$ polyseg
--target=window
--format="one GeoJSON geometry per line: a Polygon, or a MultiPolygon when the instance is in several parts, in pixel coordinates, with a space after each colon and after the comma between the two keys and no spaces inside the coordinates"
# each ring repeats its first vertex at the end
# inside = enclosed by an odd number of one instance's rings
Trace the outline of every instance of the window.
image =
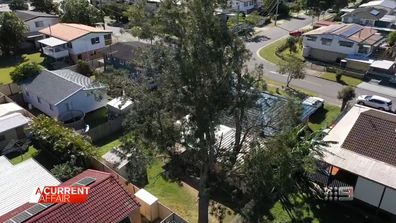
{"type": "Polygon", "coordinates": [[[317,36],[315,36],[307,35],[306,38],[308,41],[313,41],[314,43],[317,39],[317,36]]]}
{"type": "Polygon", "coordinates": [[[91,38],[91,41],[92,45],[100,43],[99,37],[94,37],[96,38],[91,38]]]}
{"type": "Polygon", "coordinates": [[[111,34],[106,34],[105,36],[104,34],[105,44],[106,45],[111,45],[112,41],[112,39],[111,34]]]}
{"type": "Polygon", "coordinates": [[[4,141],[5,139],[5,135],[0,135],[0,141],[4,141]]]}
{"type": "Polygon", "coordinates": [[[244,7],[247,7],[249,3],[248,2],[244,2],[244,7]]]}
{"type": "Polygon", "coordinates": [[[53,110],[53,105],[51,104],[49,104],[49,107],[52,112],[53,110]]]}
{"type": "Polygon", "coordinates": [[[38,21],[36,22],[35,23],[35,27],[43,27],[44,26],[44,22],[42,21],[38,21]]]}
{"type": "Polygon", "coordinates": [[[37,97],[37,102],[40,103],[41,103],[41,98],[39,97],[37,97]]]}
{"type": "Polygon", "coordinates": [[[332,39],[326,38],[321,38],[322,45],[330,46],[332,42],[332,39]]]}
{"type": "Polygon", "coordinates": [[[73,43],[69,42],[67,43],[67,47],[72,49],[73,47],[72,48],[72,44],[73,43]]]}
{"type": "Polygon", "coordinates": [[[343,41],[339,41],[339,45],[345,47],[351,48],[354,44],[353,42],[343,41]]]}

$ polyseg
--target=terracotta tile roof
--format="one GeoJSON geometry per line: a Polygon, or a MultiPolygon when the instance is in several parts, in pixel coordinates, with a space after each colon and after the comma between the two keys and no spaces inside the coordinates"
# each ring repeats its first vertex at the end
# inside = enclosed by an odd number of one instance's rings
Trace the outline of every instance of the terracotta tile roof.
{"type": "Polygon", "coordinates": [[[68,42],[74,40],[90,33],[111,33],[111,31],[99,29],[94,27],[89,26],[80,24],[64,23],[59,23],[52,26],[43,29],[39,31],[40,33],[54,37],[68,42]]]}
{"type": "Polygon", "coordinates": [[[349,133],[342,146],[342,148],[349,150],[374,159],[396,166],[396,116],[394,115],[379,111],[373,110],[368,110],[368,111],[361,113],[359,117],[349,133]]]}
{"type": "MultiPolygon", "coordinates": [[[[42,212],[25,221],[25,223],[52,222],[62,223],[77,222],[91,223],[104,222],[119,222],[130,215],[135,209],[139,208],[139,204],[114,177],[114,176],[109,173],[92,170],[89,169],[60,185],[66,186],[70,185],[84,178],[89,177],[96,178],[95,182],[90,185],[90,193],[87,202],[83,204],[56,204],[48,208],[42,212]]],[[[11,218],[30,207],[32,205],[26,204],[17,209],[8,213],[5,215],[0,217],[0,221],[2,222],[11,218]]]]}

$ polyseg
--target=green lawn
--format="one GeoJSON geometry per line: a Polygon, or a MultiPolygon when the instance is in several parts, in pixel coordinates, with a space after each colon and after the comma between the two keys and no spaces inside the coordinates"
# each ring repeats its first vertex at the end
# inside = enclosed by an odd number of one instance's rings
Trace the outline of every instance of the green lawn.
{"type": "Polygon", "coordinates": [[[327,104],[326,103],[323,109],[321,109],[317,110],[316,113],[311,116],[309,122],[308,126],[314,131],[327,128],[328,127],[333,123],[339,114],[340,112],[340,107],[327,104]]]}
{"type": "MultiPolygon", "coordinates": [[[[280,63],[282,60],[282,58],[278,57],[275,53],[276,49],[281,46],[285,43],[286,39],[281,39],[275,42],[274,42],[263,48],[259,51],[259,55],[269,62],[276,64],[280,63]]],[[[295,53],[291,53],[295,56],[296,56],[302,60],[304,60],[303,56],[302,55],[302,49],[299,47],[297,47],[297,52],[295,53]]],[[[285,57],[290,56],[291,54],[289,50],[287,49],[280,53],[285,57]]]]}
{"type": "Polygon", "coordinates": [[[98,146],[98,153],[99,157],[101,157],[106,153],[112,150],[113,148],[118,146],[121,145],[121,140],[120,142],[121,134],[122,133],[120,133],[112,136],[113,137],[106,138],[96,143],[96,146],[98,146]]]}
{"type": "Polygon", "coordinates": [[[0,59],[0,84],[7,84],[12,82],[11,78],[10,77],[10,72],[12,72],[17,65],[24,63],[31,62],[42,63],[44,59],[44,58],[40,56],[40,53],[35,53],[31,54],[27,54],[12,56],[1,56],[0,59]]]}
{"type": "MultiPolygon", "coordinates": [[[[343,74],[340,81],[338,81],[338,82],[344,85],[347,85],[355,87],[364,81],[361,80],[361,79],[348,76],[344,75],[343,74]]],[[[328,80],[337,82],[336,78],[336,74],[335,73],[327,72],[320,75],[321,78],[326,79],[328,80]]]]}
{"type": "Polygon", "coordinates": [[[33,146],[29,146],[28,150],[26,152],[22,154],[16,153],[12,153],[6,156],[10,159],[10,162],[14,165],[19,163],[23,161],[31,158],[36,156],[37,155],[37,151],[33,146]]]}
{"type": "Polygon", "coordinates": [[[84,119],[85,123],[89,125],[91,129],[97,126],[106,122],[107,122],[108,118],[108,111],[106,107],[104,107],[94,111],[87,114],[86,115],[84,119]]]}

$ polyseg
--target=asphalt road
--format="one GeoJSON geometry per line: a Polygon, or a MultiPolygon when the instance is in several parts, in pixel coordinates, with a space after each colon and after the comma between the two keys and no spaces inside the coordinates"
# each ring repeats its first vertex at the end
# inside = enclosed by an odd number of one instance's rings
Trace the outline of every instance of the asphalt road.
{"type": "MultiPolygon", "coordinates": [[[[300,29],[312,23],[311,17],[304,15],[284,21],[277,26],[269,25],[261,29],[261,32],[257,33],[256,42],[250,41],[245,43],[247,48],[252,52],[252,56],[251,60],[247,62],[247,67],[252,68],[257,64],[263,64],[264,68],[264,76],[266,79],[284,83],[286,82],[286,76],[278,74],[276,65],[262,59],[258,54],[259,49],[278,40],[287,36],[290,30],[291,31],[300,29]]],[[[321,97],[331,104],[338,105],[341,103],[337,98],[337,92],[345,86],[338,83],[322,79],[314,76],[306,75],[305,79],[301,80],[292,80],[291,85],[295,87],[302,88],[315,93],[320,97],[321,97]]],[[[396,97],[392,97],[388,95],[359,88],[356,88],[355,92],[358,95],[368,94],[366,95],[378,95],[389,98],[396,103],[396,97]]]]}

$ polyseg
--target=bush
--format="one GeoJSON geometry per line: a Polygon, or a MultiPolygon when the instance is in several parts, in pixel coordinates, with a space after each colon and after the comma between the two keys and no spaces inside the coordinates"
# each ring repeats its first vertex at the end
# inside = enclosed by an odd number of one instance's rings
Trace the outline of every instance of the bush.
{"type": "Polygon", "coordinates": [[[392,32],[387,36],[387,41],[390,46],[393,46],[395,44],[396,40],[396,31],[392,32]]]}
{"type": "Polygon", "coordinates": [[[42,72],[42,67],[36,63],[34,62],[32,63],[28,63],[17,66],[10,74],[12,81],[17,83],[20,82],[24,81],[26,79],[33,77],[37,75],[42,72]]]}
{"type": "Polygon", "coordinates": [[[337,69],[336,72],[336,81],[339,82],[340,82],[343,74],[343,70],[339,69],[337,69]]]}
{"type": "Polygon", "coordinates": [[[85,76],[90,77],[93,73],[92,69],[91,68],[87,62],[86,61],[78,60],[77,65],[77,69],[78,73],[79,73],[85,76]]]}
{"type": "Polygon", "coordinates": [[[72,178],[78,174],[82,172],[83,168],[76,166],[71,162],[67,162],[57,165],[56,165],[51,169],[51,173],[58,179],[63,182],[67,180],[72,178]]]}

